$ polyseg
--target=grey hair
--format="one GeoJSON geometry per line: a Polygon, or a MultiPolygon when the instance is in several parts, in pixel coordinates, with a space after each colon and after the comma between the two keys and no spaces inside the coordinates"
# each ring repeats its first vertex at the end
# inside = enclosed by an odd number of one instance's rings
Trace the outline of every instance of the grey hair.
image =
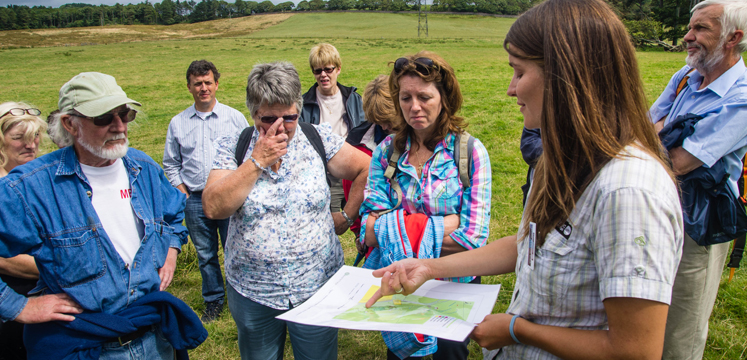
{"type": "Polygon", "coordinates": [[[246,96],[246,105],[252,117],[255,117],[261,105],[265,104],[270,105],[280,104],[289,106],[295,104],[300,114],[303,105],[302,100],[302,91],[300,79],[296,69],[290,62],[271,62],[273,63],[258,64],[254,66],[247,79],[246,96]]]}
{"type": "MultiPolygon", "coordinates": [[[[721,33],[721,40],[725,41],[729,35],[733,33],[737,30],[741,30],[747,32],[747,2],[743,0],[705,0],[694,6],[691,13],[712,5],[721,5],[723,8],[723,12],[720,18],[720,23],[722,28],[721,33]]],[[[746,33],[737,47],[737,56],[740,56],[743,52],[747,51],[747,35],[746,33]]]]}
{"type": "MultiPolygon", "coordinates": [[[[75,111],[71,110],[65,113],[61,112],[61,111],[50,115],[48,119],[48,127],[47,132],[50,138],[57,146],[61,148],[66,147],[72,145],[74,141],[74,137],[63,127],[61,119],[64,115],[76,116],[80,115],[75,111]]],[[[74,118],[73,121],[77,121],[74,118]]]]}

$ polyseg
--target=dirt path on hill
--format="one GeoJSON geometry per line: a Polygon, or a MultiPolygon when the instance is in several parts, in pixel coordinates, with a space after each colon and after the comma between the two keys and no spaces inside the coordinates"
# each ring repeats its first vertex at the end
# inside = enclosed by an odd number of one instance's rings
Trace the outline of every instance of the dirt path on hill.
{"type": "Polygon", "coordinates": [[[294,15],[292,14],[281,13],[279,14],[255,15],[230,19],[222,19],[191,24],[179,24],[167,26],[161,25],[109,25],[102,27],[94,27],[0,31],[0,48],[70,46],[117,43],[122,42],[149,41],[167,39],[206,38],[207,37],[234,37],[252,33],[280,23],[294,15]]]}

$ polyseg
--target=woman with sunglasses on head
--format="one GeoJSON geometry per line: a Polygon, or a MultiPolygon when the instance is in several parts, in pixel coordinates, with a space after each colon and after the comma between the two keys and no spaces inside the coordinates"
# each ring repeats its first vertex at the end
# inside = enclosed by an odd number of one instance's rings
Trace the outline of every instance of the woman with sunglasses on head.
{"type": "MultiPolygon", "coordinates": [[[[309,63],[316,82],[303,96],[303,105],[300,121],[316,125],[323,124],[330,124],[333,133],[346,139],[351,130],[365,122],[361,96],[356,92],[357,88],[344,86],[338,83],[337,79],[341,72],[342,64],[339,52],[332,44],[320,43],[311,49],[309,57],[309,63]]],[[[345,204],[341,180],[328,174],[331,185],[331,194],[330,211],[332,212],[337,234],[342,234],[348,229],[358,215],[348,213],[344,210],[345,204]]]]}
{"type": "Polygon", "coordinates": [[[636,54],[624,26],[607,4],[600,0],[548,0],[524,13],[511,27],[504,42],[514,74],[507,92],[521,107],[526,129],[541,128],[542,147],[518,234],[493,241],[481,249],[436,260],[407,260],[373,273],[383,277],[381,292],[374,295],[367,305],[372,305],[381,294],[412,293],[426,280],[436,277],[517,273],[513,297],[506,314],[489,314],[470,334],[484,348],[499,349],[498,359],[661,359],[665,328],[674,279],[682,252],[683,228],[681,208],[674,179],[654,128],[647,115],[648,105],[637,66],[636,54]]]}
{"type": "MultiPolygon", "coordinates": [[[[471,138],[465,131],[467,122],[457,114],[462,104],[462,96],[453,68],[437,54],[426,51],[397,59],[389,78],[389,86],[394,107],[402,126],[396,134],[388,137],[374,150],[366,190],[366,197],[361,208],[362,219],[361,240],[374,249],[363,267],[377,268],[404,257],[441,257],[474,249],[484,246],[488,237],[491,200],[491,169],[487,151],[479,140],[473,139],[472,154],[461,153],[469,160],[468,168],[460,169],[457,153],[461,141],[471,138]],[[390,162],[395,163],[394,154],[401,154],[396,161],[396,170],[390,181],[385,175],[390,162]],[[400,239],[389,236],[403,221],[407,229],[400,239]]],[[[383,332],[383,336],[388,348],[387,359],[414,358],[434,354],[434,359],[467,359],[469,338],[462,342],[448,341],[420,335],[383,332]]],[[[480,277],[465,276],[447,279],[451,281],[479,283],[480,277]]]]}
{"type": "MultiPolygon", "coordinates": [[[[0,177],[7,175],[12,169],[31,161],[37,157],[40,140],[40,135],[46,128],[46,123],[38,116],[42,113],[37,109],[24,103],[14,102],[7,102],[0,105],[0,177]]],[[[12,258],[0,258],[0,277],[11,289],[20,294],[26,295],[36,286],[39,274],[34,259],[28,255],[19,255],[12,258]]],[[[1,358],[10,360],[21,359],[26,359],[26,353],[22,339],[23,325],[14,321],[0,323],[0,349],[4,349],[1,358]]]]}
{"type": "Polygon", "coordinates": [[[225,249],[225,265],[229,308],[238,328],[239,347],[242,359],[282,359],[287,329],[296,359],[337,359],[337,329],[282,322],[275,317],[307,300],[343,265],[343,253],[329,208],[330,192],[325,170],[337,178],[352,180],[352,187],[345,211],[350,214],[357,214],[361,203],[368,169],[368,158],[332,132],[329,125],[299,124],[299,113],[301,109],[301,83],[297,72],[291,63],[278,62],[254,66],[248,78],[246,103],[255,125],[244,154],[235,152],[242,136],[238,134],[216,139],[216,156],[203,193],[203,209],[208,218],[231,218],[225,249]]]}

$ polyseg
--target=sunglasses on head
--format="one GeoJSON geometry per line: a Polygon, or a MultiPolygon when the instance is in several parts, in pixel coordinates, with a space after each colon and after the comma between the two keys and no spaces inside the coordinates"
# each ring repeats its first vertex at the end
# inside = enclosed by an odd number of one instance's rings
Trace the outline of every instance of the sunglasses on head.
{"type": "Polygon", "coordinates": [[[137,111],[133,109],[125,109],[119,112],[109,113],[95,117],[80,116],[93,121],[94,125],[99,126],[107,126],[113,122],[115,114],[121,119],[122,123],[128,123],[134,120],[136,116],[137,111]]]}
{"type": "Polygon", "coordinates": [[[319,75],[323,72],[327,73],[328,74],[333,72],[336,68],[335,66],[330,66],[332,67],[317,68],[312,70],[315,75],[319,75]]]}
{"type": "Polygon", "coordinates": [[[41,113],[41,111],[35,108],[22,109],[20,108],[13,108],[6,112],[2,115],[0,117],[1,118],[9,114],[13,115],[14,116],[21,116],[25,114],[31,115],[34,116],[39,116],[41,113]]]}
{"type": "Polygon", "coordinates": [[[298,119],[299,115],[297,114],[291,114],[293,115],[273,116],[261,116],[260,119],[261,122],[267,124],[271,124],[275,122],[278,118],[282,118],[284,122],[292,122],[298,119]]]}
{"type": "MultiPolygon", "coordinates": [[[[415,65],[415,70],[419,73],[425,76],[429,75],[431,70],[436,66],[431,58],[426,58],[422,57],[416,59],[412,61],[415,65]]],[[[403,57],[396,60],[394,64],[394,70],[398,75],[412,60],[403,57]]]]}

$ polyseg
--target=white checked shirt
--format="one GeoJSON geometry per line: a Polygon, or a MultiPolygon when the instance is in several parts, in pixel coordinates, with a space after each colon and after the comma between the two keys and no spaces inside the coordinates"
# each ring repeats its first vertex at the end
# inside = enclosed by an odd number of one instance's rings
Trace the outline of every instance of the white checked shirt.
{"type": "Polygon", "coordinates": [[[181,113],[173,117],[167,131],[163,161],[163,168],[171,184],[175,187],[183,183],[191,191],[203,191],[216,153],[213,147],[213,141],[222,136],[238,134],[248,126],[245,116],[238,111],[217,101],[211,113],[204,118],[197,113],[194,104],[181,113]]]}
{"type": "MultiPolygon", "coordinates": [[[[602,301],[611,297],[628,297],[645,299],[669,304],[676,271],[681,257],[683,237],[682,214],[677,190],[661,164],[638,148],[629,145],[624,151],[631,155],[611,160],[598,174],[582,195],[568,220],[569,228],[554,230],[546,237],[544,245],[537,249],[533,271],[527,264],[527,240],[518,243],[517,278],[512,301],[507,311],[511,314],[519,314],[533,323],[578,329],[595,330],[608,328],[607,317],[602,301]]],[[[524,345],[514,345],[503,348],[500,359],[557,359],[557,357],[538,348],[524,345]]]]}

